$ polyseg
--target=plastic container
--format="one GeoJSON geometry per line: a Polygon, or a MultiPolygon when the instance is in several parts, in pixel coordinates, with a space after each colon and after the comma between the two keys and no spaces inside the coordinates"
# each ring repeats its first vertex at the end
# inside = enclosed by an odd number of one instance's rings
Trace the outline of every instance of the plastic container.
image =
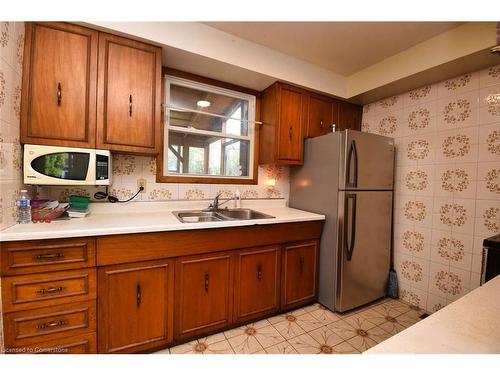
{"type": "Polygon", "coordinates": [[[80,196],[72,195],[69,197],[69,201],[70,207],[79,210],[83,210],[83,211],[87,209],[90,201],[90,198],[85,196],[80,196]]]}
{"type": "Polygon", "coordinates": [[[26,224],[31,223],[31,201],[27,193],[27,190],[21,190],[21,194],[20,195],[16,201],[17,211],[17,218],[18,223],[22,224],[26,224]]]}

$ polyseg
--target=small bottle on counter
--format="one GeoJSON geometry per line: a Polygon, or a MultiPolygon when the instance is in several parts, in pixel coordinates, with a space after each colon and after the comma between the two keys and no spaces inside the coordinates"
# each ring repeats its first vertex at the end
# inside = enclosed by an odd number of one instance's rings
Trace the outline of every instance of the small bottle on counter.
{"type": "Polygon", "coordinates": [[[234,194],[234,202],[235,208],[241,208],[241,194],[239,190],[240,189],[237,189],[234,194]]]}
{"type": "Polygon", "coordinates": [[[20,195],[20,197],[16,200],[17,212],[18,223],[22,224],[26,224],[31,223],[31,201],[28,195],[27,190],[21,190],[20,195]]]}

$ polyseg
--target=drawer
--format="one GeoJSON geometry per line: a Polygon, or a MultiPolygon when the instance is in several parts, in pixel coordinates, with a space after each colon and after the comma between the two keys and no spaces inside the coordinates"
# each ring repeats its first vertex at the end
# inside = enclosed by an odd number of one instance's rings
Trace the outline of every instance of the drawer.
{"type": "Polygon", "coordinates": [[[42,343],[46,341],[51,340],[74,336],[80,334],[96,332],[96,301],[82,302],[84,303],[70,304],[5,314],[4,319],[5,331],[4,329],[6,347],[22,347],[36,343],[42,343]]]}
{"type": "Polygon", "coordinates": [[[44,307],[68,303],[79,302],[94,299],[96,298],[96,269],[87,269],[39,274],[20,276],[14,276],[2,278],[2,292],[3,308],[4,312],[10,312],[44,307]]]}
{"type": "Polygon", "coordinates": [[[6,347],[6,354],[17,354],[96,354],[96,333],[90,333],[88,334],[74,336],[62,339],[51,340],[38,344],[33,344],[20,347],[6,347]]]}
{"type": "Polygon", "coordinates": [[[77,238],[73,239],[51,240],[12,242],[5,243],[1,245],[1,272],[3,276],[47,272],[61,270],[84,268],[95,266],[96,262],[95,239],[91,238],[77,238]]]}

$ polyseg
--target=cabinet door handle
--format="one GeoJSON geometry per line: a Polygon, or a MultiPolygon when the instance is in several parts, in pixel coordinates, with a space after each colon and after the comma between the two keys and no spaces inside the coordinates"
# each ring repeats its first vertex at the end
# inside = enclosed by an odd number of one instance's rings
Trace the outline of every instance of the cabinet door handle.
{"type": "Polygon", "coordinates": [[[323,126],[323,120],[320,120],[320,127],[322,130],[323,126]]]}
{"type": "Polygon", "coordinates": [[[137,307],[140,307],[142,301],[142,297],[141,288],[140,284],[137,284],[136,291],[137,307]]]}
{"type": "Polygon", "coordinates": [[[68,322],[64,320],[60,320],[58,321],[54,321],[37,325],[37,329],[44,330],[49,328],[53,328],[66,325],[68,324],[68,322]]]}
{"type": "Polygon", "coordinates": [[[60,286],[56,287],[46,288],[39,289],[41,290],[36,291],[36,294],[42,294],[42,295],[55,293],[60,292],[64,290],[64,287],[60,286]]]}
{"type": "Polygon", "coordinates": [[[54,259],[64,258],[64,254],[60,253],[51,253],[47,254],[39,254],[34,256],[33,259],[37,261],[49,260],[54,259]]]}
{"type": "Polygon", "coordinates": [[[303,272],[304,268],[304,256],[301,255],[299,259],[299,268],[301,273],[303,272]]]}
{"type": "Polygon", "coordinates": [[[60,106],[62,101],[62,87],[60,82],[58,82],[57,89],[57,105],[60,106]]]}
{"type": "Polygon", "coordinates": [[[289,129],[289,138],[291,142],[292,139],[292,126],[290,126],[289,129]]]}
{"type": "Polygon", "coordinates": [[[257,278],[258,280],[262,280],[263,273],[262,272],[262,268],[259,264],[257,267],[257,278]]]}
{"type": "Polygon", "coordinates": [[[129,95],[129,117],[132,117],[132,110],[133,112],[132,104],[133,102],[132,95],[129,95]]]}
{"type": "Polygon", "coordinates": [[[209,288],[209,274],[207,271],[204,276],[204,286],[205,292],[208,292],[209,288]]]}

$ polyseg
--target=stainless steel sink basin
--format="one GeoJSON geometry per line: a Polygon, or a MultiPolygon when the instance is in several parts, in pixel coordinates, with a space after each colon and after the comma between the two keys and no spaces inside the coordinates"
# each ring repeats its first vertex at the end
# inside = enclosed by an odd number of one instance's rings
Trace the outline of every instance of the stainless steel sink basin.
{"type": "Polygon", "coordinates": [[[177,218],[180,221],[184,223],[193,223],[200,222],[221,221],[246,220],[266,219],[273,218],[273,216],[249,209],[222,209],[214,211],[195,210],[177,211],[172,212],[177,218]]]}
{"type": "Polygon", "coordinates": [[[189,223],[203,222],[220,221],[227,220],[215,212],[211,211],[176,211],[172,213],[182,222],[189,223]]]}
{"type": "Polygon", "coordinates": [[[235,220],[248,220],[263,219],[274,218],[273,216],[249,209],[224,209],[222,210],[216,211],[221,215],[229,218],[235,220]]]}

